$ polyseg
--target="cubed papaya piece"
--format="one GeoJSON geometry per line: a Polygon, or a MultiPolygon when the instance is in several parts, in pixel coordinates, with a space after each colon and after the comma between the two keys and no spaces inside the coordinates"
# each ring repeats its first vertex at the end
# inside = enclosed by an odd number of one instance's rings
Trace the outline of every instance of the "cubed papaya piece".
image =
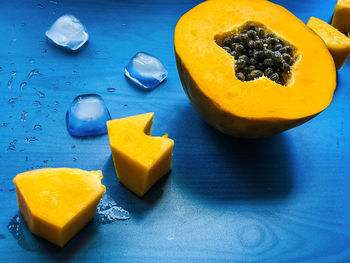
{"type": "Polygon", "coordinates": [[[334,15],[333,13],[332,25],[340,31],[345,33],[346,32],[350,32],[350,0],[338,0],[336,5],[335,8],[334,15]]]}
{"type": "Polygon", "coordinates": [[[325,22],[321,20],[311,16],[307,24],[311,29],[323,39],[325,43],[333,57],[337,71],[341,68],[346,61],[350,55],[350,39],[345,35],[332,26],[325,22]]]}
{"type": "Polygon", "coordinates": [[[115,167],[120,182],[137,195],[142,196],[164,175],[171,169],[172,151],[174,145],[174,141],[168,138],[167,134],[162,137],[151,137],[151,129],[154,113],[146,113],[144,114],[108,121],[107,124],[109,139],[115,167]]]}

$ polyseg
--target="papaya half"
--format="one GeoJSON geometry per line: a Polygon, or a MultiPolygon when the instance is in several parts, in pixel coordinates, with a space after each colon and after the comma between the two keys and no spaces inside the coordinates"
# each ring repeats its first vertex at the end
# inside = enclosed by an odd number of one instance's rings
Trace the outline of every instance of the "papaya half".
{"type": "Polygon", "coordinates": [[[250,138],[266,137],[300,125],[311,119],[321,112],[331,103],[336,84],[336,71],[333,59],[322,39],[318,36],[300,20],[283,7],[264,0],[210,0],[196,6],[181,17],[176,26],[174,37],[175,54],[178,71],[184,90],[194,107],[202,118],[221,132],[237,137],[250,138]]]}

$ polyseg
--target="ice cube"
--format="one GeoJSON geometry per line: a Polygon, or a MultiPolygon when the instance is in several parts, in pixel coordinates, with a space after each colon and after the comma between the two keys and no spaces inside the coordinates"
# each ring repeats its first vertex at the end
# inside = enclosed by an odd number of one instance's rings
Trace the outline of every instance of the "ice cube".
{"type": "Polygon", "coordinates": [[[70,134],[74,136],[85,136],[102,134],[107,133],[106,121],[111,120],[111,117],[102,97],[96,94],[83,94],[85,95],[80,95],[75,98],[69,107],[66,114],[66,119],[67,129],[70,134]]]}
{"type": "Polygon", "coordinates": [[[131,59],[125,69],[125,74],[129,79],[140,87],[144,89],[152,89],[156,87],[167,77],[168,73],[162,63],[156,58],[144,52],[140,52],[131,58],[131,59]]]}
{"type": "Polygon", "coordinates": [[[52,42],[59,46],[73,51],[78,49],[85,44],[88,39],[88,35],[84,26],[78,19],[71,15],[66,15],[60,16],[54,23],[46,33],[47,38],[52,42]]]}

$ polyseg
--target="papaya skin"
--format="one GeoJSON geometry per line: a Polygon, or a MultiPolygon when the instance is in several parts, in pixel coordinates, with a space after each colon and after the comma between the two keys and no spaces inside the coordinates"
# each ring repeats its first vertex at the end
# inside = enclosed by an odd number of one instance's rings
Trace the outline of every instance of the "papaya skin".
{"type": "Polygon", "coordinates": [[[211,125],[222,132],[232,136],[244,138],[257,138],[270,136],[298,126],[315,117],[331,103],[336,84],[336,72],[333,59],[324,42],[310,29],[301,21],[288,11],[282,7],[263,0],[253,0],[248,2],[243,0],[237,0],[233,2],[229,0],[211,0],[198,5],[184,15],[177,23],[174,39],[175,54],[178,71],[183,88],[193,106],[202,118],[211,125]],[[264,25],[267,32],[271,32],[295,47],[297,59],[292,67],[291,80],[286,86],[279,85],[264,77],[252,81],[242,82],[235,77],[234,67],[234,58],[219,46],[220,37],[235,31],[249,21],[264,25]],[[315,61],[315,54],[319,54],[319,59],[315,61]],[[288,27],[283,27],[283,20],[288,27]],[[197,46],[196,42],[201,43],[201,47],[197,46]],[[243,9],[247,9],[246,15],[243,9]]]}
{"type": "Polygon", "coordinates": [[[318,114],[295,120],[290,120],[274,118],[256,119],[248,119],[233,115],[229,112],[218,108],[216,103],[209,97],[204,94],[198,87],[177,55],[176,56],[176,62],[182,85],[185,92],[191,103],[203,120],[221,132],[234,137],[252,139],[260,138],[270,136],[298,126],[306,122],[316,116],[318,114]]]}

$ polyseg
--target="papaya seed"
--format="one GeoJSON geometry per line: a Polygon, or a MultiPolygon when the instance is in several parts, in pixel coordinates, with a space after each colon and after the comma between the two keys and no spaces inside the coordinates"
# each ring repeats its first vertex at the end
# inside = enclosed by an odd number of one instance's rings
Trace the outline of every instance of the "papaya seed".
{"type": "Polygon", "coordinates": [[[267,77],[271,80],[281,85],[284,85],[286,76],[283,76],[282,73],[289,73],[294,62],[292,55],[293,53],[293,48],[285,43],[282,39],[278,38],[275,34],[271,33],[266,34],[265,30],[261,27],[257,27],[254,23],[250,23],[244,28],[231,37],[225,37],[222,41],[222,48],[232,56],[235,58],[235,73],[238,80],[245,81],[250,81],[265,75],[267,77]]]}

